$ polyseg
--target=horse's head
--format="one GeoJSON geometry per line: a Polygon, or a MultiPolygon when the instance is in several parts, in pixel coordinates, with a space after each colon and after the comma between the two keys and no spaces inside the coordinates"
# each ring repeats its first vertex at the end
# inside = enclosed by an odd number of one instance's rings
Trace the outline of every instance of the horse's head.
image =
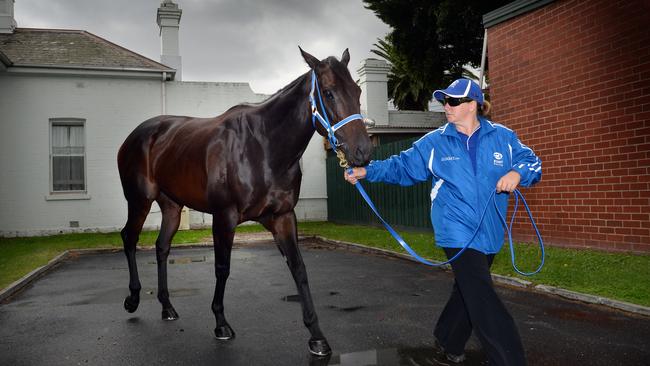
{"type": "Polygon", "coordinates": [[[368,164],[372,150],[372,144],[366,130],[363,119],[360,114],[360,99],[361,89],[353,80],[347,67],[349,60],[349,53],[346,48],[339,62],[334,56],[321,61],[308,53],[300,49],[303,57],[312,70],[312,94],[311,101],[313,118],[317,132],[321,135],[327,137],[331,143],[335,145],[337,149],[343,152],[348,163],[352,166],[364,166],[368,164]],[[313,113],[314,108],[317,112],[313,113]]]}

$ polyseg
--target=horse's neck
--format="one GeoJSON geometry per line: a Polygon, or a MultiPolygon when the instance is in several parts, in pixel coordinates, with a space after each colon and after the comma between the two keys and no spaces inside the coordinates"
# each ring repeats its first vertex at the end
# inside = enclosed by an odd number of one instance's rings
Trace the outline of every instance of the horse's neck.
{"type": "Polygon", "coordinates": [[[298,78],[275,96],[265,105],[266,115],[264,119],[266,135],[270,139],[271,144],[275,144],[278,152],[275,157],[280,165],[296,163],[304,152],[315,130],[312,125],[309,101],[309,91],[308,84],[310,80],[309,73],[298,78]]]}

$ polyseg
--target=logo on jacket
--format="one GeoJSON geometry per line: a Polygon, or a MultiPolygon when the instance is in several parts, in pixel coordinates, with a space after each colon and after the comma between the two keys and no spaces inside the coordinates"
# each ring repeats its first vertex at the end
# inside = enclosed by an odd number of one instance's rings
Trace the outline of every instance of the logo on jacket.
{"type": "Polygon", "coordinates": [[[441,161],[445,162],[443,161],[451,161],[460,160],[460,158],[456,156],[445,156],[447,157],[443,157],[442,156],[441,161]]]}
{"type": "Polygon", "coordinates": [[[501,166],[501,168],[504,164],[502,158],[503,160],[503,156],[502,154],[498,152],[494,152],[493,155],[494,158],[493,163],[496,166],[501,166]]]}

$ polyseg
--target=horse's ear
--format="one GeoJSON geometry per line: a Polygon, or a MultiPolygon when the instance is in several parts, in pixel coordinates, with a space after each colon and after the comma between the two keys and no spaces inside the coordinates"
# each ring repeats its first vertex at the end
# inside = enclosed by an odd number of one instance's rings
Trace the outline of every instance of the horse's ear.
{"type": "Polygon", "coordinates": [[[299,48],[304,59],[311,69],[316,69],[316,68],[320,63],[320,61],[316,58],[299,47],[299,48]]]}
{"type": "Polygon", "coordinates": [[[349,62],[350,57],[348,49],[346,48],[342,55],[341,60],[340,62],[347,66],[349,62]]]}

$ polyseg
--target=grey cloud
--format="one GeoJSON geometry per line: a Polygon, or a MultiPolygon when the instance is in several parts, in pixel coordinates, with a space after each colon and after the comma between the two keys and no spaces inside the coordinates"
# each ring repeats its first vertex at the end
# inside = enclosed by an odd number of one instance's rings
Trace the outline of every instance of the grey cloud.
{"type": "MultiPolygon", "coordinates": [[[[184,80],[250,82],[255,92],[273,93],[307,70],[298,50],[299,45],[320,59],[332,55],[338,58],[346,47],[350,49],[351,57],[349,67],[354,76],[361,60],[373,55],[369,52],[376,40],[384,36],[389,29],[371,11],[364,9],[361,1],[339,0],[322,1],[306,0],[276,0],[266,1],[244,0],[175,0],[183,11],[180,27],[180,43],[184,80]]],[[[155,14],[161,0],[130,1],[126,0],[101,1],[79,0],[17,0],[14,6],[19,27],[35,27],[83,29],[152,59],[159,60],[160,48],[155,14]]]]}

